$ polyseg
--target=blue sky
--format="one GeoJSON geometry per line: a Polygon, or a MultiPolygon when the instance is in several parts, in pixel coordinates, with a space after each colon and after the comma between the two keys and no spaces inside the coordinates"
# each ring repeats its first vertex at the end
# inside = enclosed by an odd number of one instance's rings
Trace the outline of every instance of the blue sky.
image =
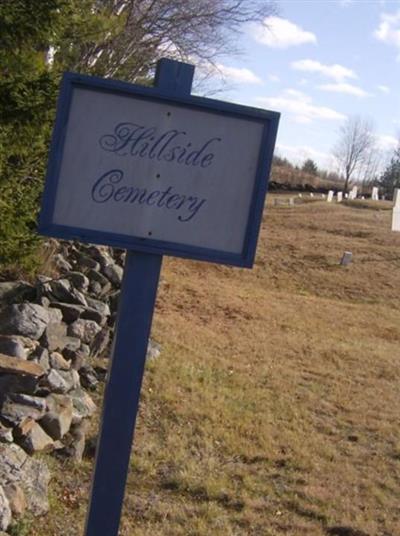
{"type": "Polygon", "coordinates": [[[330,0],[285,0],[277,2],[278,14],[266,21],[271,31],[255,26],[247,28],[241,43],[245,55],[222,60],[219,66],[231,88],[217,97],[249,105],[278,111],[282,114],[276,153],[300,164],[310,156],[322,167],[334,169],[331,153],[338,136],[339,127],[350,116],[357,114],[373,121],[379,146],[386,155],[392,151],[400,137],[400,0],[330,0]]]}

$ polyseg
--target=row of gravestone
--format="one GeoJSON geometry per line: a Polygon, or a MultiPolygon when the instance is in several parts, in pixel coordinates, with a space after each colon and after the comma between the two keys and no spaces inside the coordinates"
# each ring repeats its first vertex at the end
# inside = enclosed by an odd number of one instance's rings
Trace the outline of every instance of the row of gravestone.
{"type": "MultiPolygon", "coordinates": [[[[0,282],[0,531],[9,529],[13,517],[22,516],[27,509],[37,516],[48,510],[47,490],[50,474],[44,460],[33,457],[36,452],[52,452],[55,456],[72,457],[77,461],[81,460],[85,448],[87,420],[97,408],[88,391],[93,391],[106,376],[107,363],[103,358],[108,358],[123,271],[124,253],[120,251],[112,252],[110,248],[54,242],[58,249],[54,259],[59,275],[56,279],[41,275],[33,285],[23,281],[0,282]]],[[[158,345],[150,342],[148,357],[157,357],[160,351],[158,345]]]]}

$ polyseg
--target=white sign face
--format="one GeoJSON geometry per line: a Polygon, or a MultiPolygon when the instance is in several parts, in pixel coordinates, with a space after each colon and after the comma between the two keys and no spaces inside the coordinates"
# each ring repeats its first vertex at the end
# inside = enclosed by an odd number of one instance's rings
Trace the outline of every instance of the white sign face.
{"type": "Polygon", "coordinates": [[[259,122],[144,99],[76,87],[72,98],[54,208],[53,223],[58,225],[171,242],[235,253],[242,251],[253,191],[264,125],[259,122]]]}

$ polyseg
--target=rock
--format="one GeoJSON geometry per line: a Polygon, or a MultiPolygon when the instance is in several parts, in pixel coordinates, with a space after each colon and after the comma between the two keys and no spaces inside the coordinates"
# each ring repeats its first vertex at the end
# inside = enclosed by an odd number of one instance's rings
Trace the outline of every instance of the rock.
{"type": "Polygon", "coordinates": [[[63,316],[62,311],[56,308],[48,308],[49,320],[49,324],[59,324],[62,322],[63,316]]]}
{"type": "Polygon", "coordinates": [[[0,401],[3,402],[5,398],[8,394],[19,393],[23,393],[34,394],[38,385],[39,379],[36,377],[21,374],[17,374],[4,374],[0,375],[0,401]]]}
{"type": "Polygon", "coordinates": [[[81,343],[79,350],[85,357],[90,357],[91,349],[90,351],[90,346],[84,343],[81,343]]]}
{"type": "Polygon", "coordinates": [[[28,417],[15,429],[15,438],[17,443],[29,454],[46,450],[51,450],[53,446],[53,440],[34,419],[28,417]]]}
{"type": "Polygon", "coordinates": [[[0,282],[0,302],[5,303],[17,303],[26,300],[34,300],[36,296],[36,291],[35,287],[24,281],[11,281],[9,282],[0,282]]]}
{"type": "Polygon", "coordinates": [[[90,270],[87,274],[92,284],[94,282],[101,284],[99,285],[106,290],[110,290],[111,289],[111,285],[109,279],[102,274],[101,272],[94,270],[90,270]]]}
{"type": "Polygon", "coordinates": [[[109,263],[111,264],[106,264],[103,268],[103,272],[104,274],[114,285],[119,287],[121,285],[123,274],[123,268],[114,263],[109,263]]]}
{"type": "Polygon", "coordinates": [[[48,485],[50,478],[50,473],[45,461],[30,458],[19,446],[13,443],[9,445],[4,445],[0,444],[0,481],[5,485],[12,483],[16,483],[20,485],[24,492],[28,505],[28,509],[35,515],[42,515],[48,512],[48,485]]]}
{"type": "Polygon", "coordinates": [[[62,318],[65,323],[69,324],[73,322],[78,319],[84,310],[84,307],[81,305],[76,305],[67,303],[57,302],[50,303],[50,307],[59,309],[62,313],[62,318]]]}
{"type": "Polygon", "coordinates": [[[90,352],[93,357],[102,356],[106,349],[108,348],[110,340],[110,331],[108,327],[104,327],[95,337],[92,342],[90,346],[90,352]]]}
{"type": "Polygon", "coordinates": [[[78,319],[68,327],[68,333],[70,336],[79,338],[83,343],[88,343],[92,342],[97,333],[101,332],[101,328],[95,321],[91,320],[78,319]]]}
{"type": "Polygon", "coordinates": [[[100,265],[97,261],[87,255],[84,254],[80,252],[76,252],[75,251],[74,256],[76,259],[76,261],[80,268],[84,269],[88,269],[92,270],[99,271],[101,266],[100,265]]]}
{"type": "Polygon", "coordinates": [[[157,343],[155,341],[149,340],[147,351],[146,359],[150,361],[150,360],[154,360],[158,358],[160,356],[161,350],[161,346],[157,343]]]}
{"type": "Polygon", "coordinates": [[[2,405],[1,412],[1,417],[14,426],[18,425],[27,418],[31,418],[33,420],[38,420],[43,416],[46,410],[46,403],[42,398],[21,394],[8,394],[6,397],[2,405]]]}
{"type": "Polygon", "coordinates": [[[51,369],[48,375],[43,381],[43,386],[48,387],[50,391],[56,393],[61,394],[65,394],[80,385],[79,374],[74,370],[65,371],[61,370],[51,369]]]}
{"type": "Polygon", "coordinates": [[[72,284],[75,288],[84,293],[88,291],[89,285],[89,279],[83,274],[80,272],[72,271],[67,275],[68,279],[72,284]]]}
{"type": "Polygon", "coordinates": [[[82,460],[85,449],[86,441],[87,421],[83,421],[79,423],[72,426],[71,430],[66,439],[66,444],[63,450],[62,454],[71,458],[80,463],[82,460]]]}
{"type": "Polygon", "coordinates": [[[107,317],[110,316],[110,309],[108,305],[104,302],[90,297],[87,297],[87,301],[88,305],[90,308],[95,310],[103,316],[107,317]]]}
{"type": "Polygon", "coordinates": [[[72,418],[73,405],[70,397],[62,395],[51,394],[46,398],[47,405],[49,410],[40,421],[41,426],[52,439],[57,440],[61,439],[70,429],[72,418]]]}
{"type": "Polygon", "coordinates": [[[71,350],[66,348],[63,352],[63,355],[70,364],[70,368],[74,369],[75,370],[79,370],[84,363],[86,359],[86,356],[79,350],[71,350]]]}
{"type": "Polygon", "coordinates": [[[35,377],[39,377],[45,375],[45,371],[41,365],[32,361],[25,361],[18,358],[14,357],[7,356],[3,354],[0,354],[0,373],[2,372],[12,374],[21,374],[35,377]]]}
{"type": "Polygon", "coordinates": [[[71,271],[72,269],[72,265],[59,253],[55,255],[54,255],[53,259],[55,265],[61,273],[67,273],[71,271]]]}
{"type": "Polygon", "coordinates": [[[11,522],[12,516],[11,508],[10,507],[9,502],[5,494],[4,490],[2,486],[0,486],[0,530],[7,530],[11,522]]]}
{"type": "Polygon", "coordinates": [[[82,421],[82,419],[92,416],[96,410],[96,406],[89,394],[84,391],[80,386],[78,388],[70,392],[69,395],[71,397],[73,405],[73,414],[72,421],[74,425],[82,421]]]}
{"type": "Polygon", "coordinates": [[[82,344],[79,338],[73,337],[68,336],[68,342],[63,351],[76,351],[80,349],[82,344]]]}
{"type": "Polygon", "coordinates": [[[112,313],[116,313],[118,309],[120,293],[119,289],[118,291],[117,291],[110,295],[109,299],[110,309],[112,313]]]}
{"type": "Polygon", "coordinates": [[[11,443],[13,440],[12,428],[9,428],[0,423],[0,443],[11,443]]]}
{"type": "Polygon", "coordinates": [[[86,307],[87,305],[84,295],[72,286],[70,281],[67,279],[59,279],[45,284],[43,287],[43,292],[45,292],[48,297],[54,301],[56,301],[74,304],[82,305],[86,307]]]}
{"type": "Polygon", "coordinates": [[[13,336],[4,336],[0,335],[0,353],[15,357],[22,359],[27,359],[27,353],[25,348],[19,337],[13,336]]]}
{"type": "Polygon", "coordinates": [[[47,347],[50,352],[56,350],[63,350],[68,343],[67,329],[67,325],[63,323],[50,323],[47,327],[44,335],[41,340],[42,344],[47,347]]]}
{"type": "Polygon", "coordinates": [[[91,390],[95,390],[98,384],[98,379],[95,370],[89,365],[85,365],[87,366],[82,366],[79,370],[80,381],[82,385],[85,389],[91,390]]]}
{"type": "Polygon", "coordinates": [[[81,316],[82,319],[87,320],[92,320],[101,326],[105,324],[107,321],[107,317],[103,315],[96,310],[94,309],[89,308],[84,310],[81,316]]]}
{"type": "Polygon", "coordinates": [[[48,372],[50,368],[49,353],[47,349],[41,346],[38,346],[29,356],[29,360],[31,360],[37,363],[42,367],[43,367],[44,371],[48,372]]]}
{"type": "Polygon", "coordinates": [[[12,304],[3,309],[0,314],[0,333],[4,335],[20,335],[29,337],[36,340],[39,339],[44,332],[49,322],[49,315],[46,309],[40,305],[29,303],[24,303],[20,304],[12,304]]]}
{"type": "Polygon", "coordinates": [[[114,262],[113,258],[109,252],[109,248],[102,246],[98,246],[92,245],[87,247],[86,251],[89,256],[93,258],[100,263],[101,267],[103,267],[109,264],[114,262]]]}
{"type": "Polygon", "coordinates": [[[69,370],[71,367],[71,363],[66,360],[60,353],[56,352],[52,352],[50,355],[50,367],[59,370],[69,370]]]}
{"type": "Polygon", "coordinates": [[[15,403],[28,406],[38,410],[39,411],[43,412],[47,410],[47,404],[45,399],[41,397],[29,395],[22,393],[15,393],[10,395],[10,399],[15,403]]]}
{"type": "MultiPolygon", "coordinates": [[[[89,292],[93,295],[97,296],[101,296],[103,292],[103,288],[99,283],[95,281],[91,281],[90,284],[89,288],[89,292]]],[[[111,289],[111,285],[110,283],[110,287],[111,289]]]]}
{"type": "Polygon", "coordinates": [[[8,499],[12,514],[17,517],[21,516],[26,512],[27,503],[24,492],[20,485],[14,482],[4,485],[4,491],[7,498],[8,499]]]}

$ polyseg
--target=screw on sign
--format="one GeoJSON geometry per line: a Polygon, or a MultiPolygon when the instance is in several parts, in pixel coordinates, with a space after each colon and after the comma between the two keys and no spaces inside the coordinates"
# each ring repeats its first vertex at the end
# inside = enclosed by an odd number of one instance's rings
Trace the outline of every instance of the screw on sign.
{"type": "Polygon", "coordinates": [[[39,230],[44,235],[125,248],[127,252],[112,356],[105,394],[90,502],[86,523],[86,536],[117,536],[149,337],[163,254],[252,268],[265,199],[279,119],[279,113],[191,96],[194,66],[166,59],[158,62],[154,87],[146,87],[71,73],[64,74],[59,100],[40,219],[39,230]]]}

